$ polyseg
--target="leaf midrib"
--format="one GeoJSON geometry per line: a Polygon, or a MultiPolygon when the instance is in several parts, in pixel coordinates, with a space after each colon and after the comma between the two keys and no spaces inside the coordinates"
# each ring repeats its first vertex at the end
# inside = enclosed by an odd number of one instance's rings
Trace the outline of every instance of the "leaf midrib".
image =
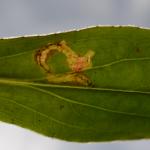
{"type": "Polygon", "coordinates": [[[104,91],[113,92],[131,93],[135,93],[144,94],[150,95],[150,92],[148,91],[133,90],[119,89],[115,88],[111,88],[95,87],[90,87],[82,86],[78,86],[70,85],[72,86],[67,85],[63,85],[51,84],[43,83],[45,84],[41,83],[37,83],[29,81],[25,81],[17,80],[12,79],[0,78],[0,84],[8,84],[13,85],[28,86],[35,86],[44,87],[57,88],[61,88],[66,89],[64,88],[71,89],[86,90],[104,91]]]}
{"type": "MultiPolygon", "coordinates": [[[[150,118],[150,116],[145,115],[141,115],[133,113],[131,113],[120,111],[113,110],[102,107],[89,104],[78,102],[74,100],[61,96],[53,92],[42,89],[38,87],[33,86],[25,84],[16,84],[14,85],[19,85],[25,87],[31,88],[37,91],[50,95],[62,100],[67,102],[76,104],[81,105],[87,107],[88,107],[99,110],[108,112],[120,114],[124,115],[133,116],[139,117],[150,118]]],[[[145,94],[150,94],[150,92],[148,92],[145,94]]],[[[9,81],[8,84],[10,83],[9,81]]]]}

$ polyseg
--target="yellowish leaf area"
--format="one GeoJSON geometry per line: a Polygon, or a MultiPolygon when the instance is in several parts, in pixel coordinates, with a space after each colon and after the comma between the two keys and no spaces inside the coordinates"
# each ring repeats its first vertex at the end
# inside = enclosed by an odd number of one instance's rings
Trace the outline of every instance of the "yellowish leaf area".
{"type": "Polygon", "coordinates": [[[64,40],[56,44],[54,44],[50,43],[45,46],[41,48],[37,51],[35,56],[37,64],[41,66],[45,71],[47,76],[47,80],[51,83],[57,83],[55,84],[62,83],[73,84],[77,85],[86,86],[90,85],[91,83],[90,79],[83,73],[83,71],[92,67],[92,59],[95,53],[91,50],[88,50],[86,54],[84,56],[80,56],[74,52],[67,44],[64,40]],[[55,73],[51,71],[50,67],[47,62],[48,60],[55,52],[59,52],[64,54],[66,56],[68,65],[71,70],[71,72],[69,72],[62,74],[55,74],[55,73]]]}

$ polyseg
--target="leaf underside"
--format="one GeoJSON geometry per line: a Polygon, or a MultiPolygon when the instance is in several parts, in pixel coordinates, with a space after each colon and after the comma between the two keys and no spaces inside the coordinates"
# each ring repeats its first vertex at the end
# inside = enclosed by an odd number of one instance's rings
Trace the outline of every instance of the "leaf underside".
{"type": "Polygon", "coordinates": [[[43,36],[23,37],[11,39],[0,39],[0,120],[6,122],[30,129],[47,136],[58,138],[63,140],[79,142],[123,140],[147,138],[150,138],[150,41],[150,30],[146,29],[141,29],[137,27],[95,27],[81,30],[43,36]],[[87,85],[79,85],[74,82],[63,82],[70,69],[66,60],[66,56],[62,53],[56,51],[47,62],[52,69],[54,75],[63,75],[63,80],[56,82],[52,82],[46,78],[48,73],[35,61],[35,56],[38,49],[50,43],[59,43],[64,40],[70,48],[79,56],[84,56],[88,50],[92,50],[95,54],[92,58],[92,66],[83,70],[76,70],[75,77],[81,75],[88,78],[91,83],[87,85]]]}

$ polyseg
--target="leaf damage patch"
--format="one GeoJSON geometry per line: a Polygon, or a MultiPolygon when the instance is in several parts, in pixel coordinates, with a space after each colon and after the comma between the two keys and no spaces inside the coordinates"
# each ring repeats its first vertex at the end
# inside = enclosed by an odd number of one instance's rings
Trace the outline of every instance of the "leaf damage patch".
{"type": "Polygon", "coordinates": [[[51,83],[61,84],[59,83],[71,84],[87,86],[91,84],[91,83],[90,79],[82,72],[85,70],[92,67],[92,59],[95,54],[94,51],[90,50],[88,50],[86,54],[84,56],[80,56],[67,45],[66,41],[62,40],[64,41],[58,42],[60,43],[54,44],[50,43],[43,47],[38,50],[35,55],[35,59],[38,65],[45,70],[47,76],[47,80],[51,83]],[[66,56],[67,62],[68,65],[71,71],[63,74],[56,74],[51,70],[51,66],[49,66],[47,61],[52,57],[55,52],[59,52],[64,54],[66,56]]]}

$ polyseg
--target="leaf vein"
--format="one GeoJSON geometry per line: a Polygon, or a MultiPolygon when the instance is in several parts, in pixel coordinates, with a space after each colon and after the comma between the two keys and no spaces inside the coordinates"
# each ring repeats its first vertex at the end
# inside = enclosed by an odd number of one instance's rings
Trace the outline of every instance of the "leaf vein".
{"type": "Polygon", "coordinates": [[[89,68],[88,68],[83,71],[88,70],[93,70],[97,69],[104,68],[117,64],[124,62],[133,61],[139,61],[150,60],[150,57],[142,57],[138,58],[126,58],[114,61],[113,61],[109,63],[97,66],[96,66],[89,68]]]}
{"type": "Polygon", "coordinates": [[[59,124],[70,127],[74,128],[78,128],[83,129],[81,127],[74,125],[69,124],[59,120],[55,119],[52,117],[45,114],[41,112],[37,111],[34,109],[28,106],[26,106],[22,104],[17,102],[13,99],[13,100],[7,97],[8,98],[0,96],[0,98],[4,99],[21,107],[25,109],[38,114],[42,116],[43,117],[47,118],[48,120],[53,121],[59,124]]]}
{"type": "Polygon", "coordinates": [[[108,112],[119,114],[138,117],[150,118],[150,116],[142,115],[134,113],[130,113],[126,112],[113,110],[98,106],[93,105],[80,102],[78,102],[74,100],[61,96],[53,92],[44,90],[44,89],[39,88],[31,86],[26,86],[29,87],[40,92],[47,94],[52,96],[57,97],[57,98],[62,100],[68,102],[80,105],[87,107],[93,108],[99,110],[103,111],[108,112]]]}

